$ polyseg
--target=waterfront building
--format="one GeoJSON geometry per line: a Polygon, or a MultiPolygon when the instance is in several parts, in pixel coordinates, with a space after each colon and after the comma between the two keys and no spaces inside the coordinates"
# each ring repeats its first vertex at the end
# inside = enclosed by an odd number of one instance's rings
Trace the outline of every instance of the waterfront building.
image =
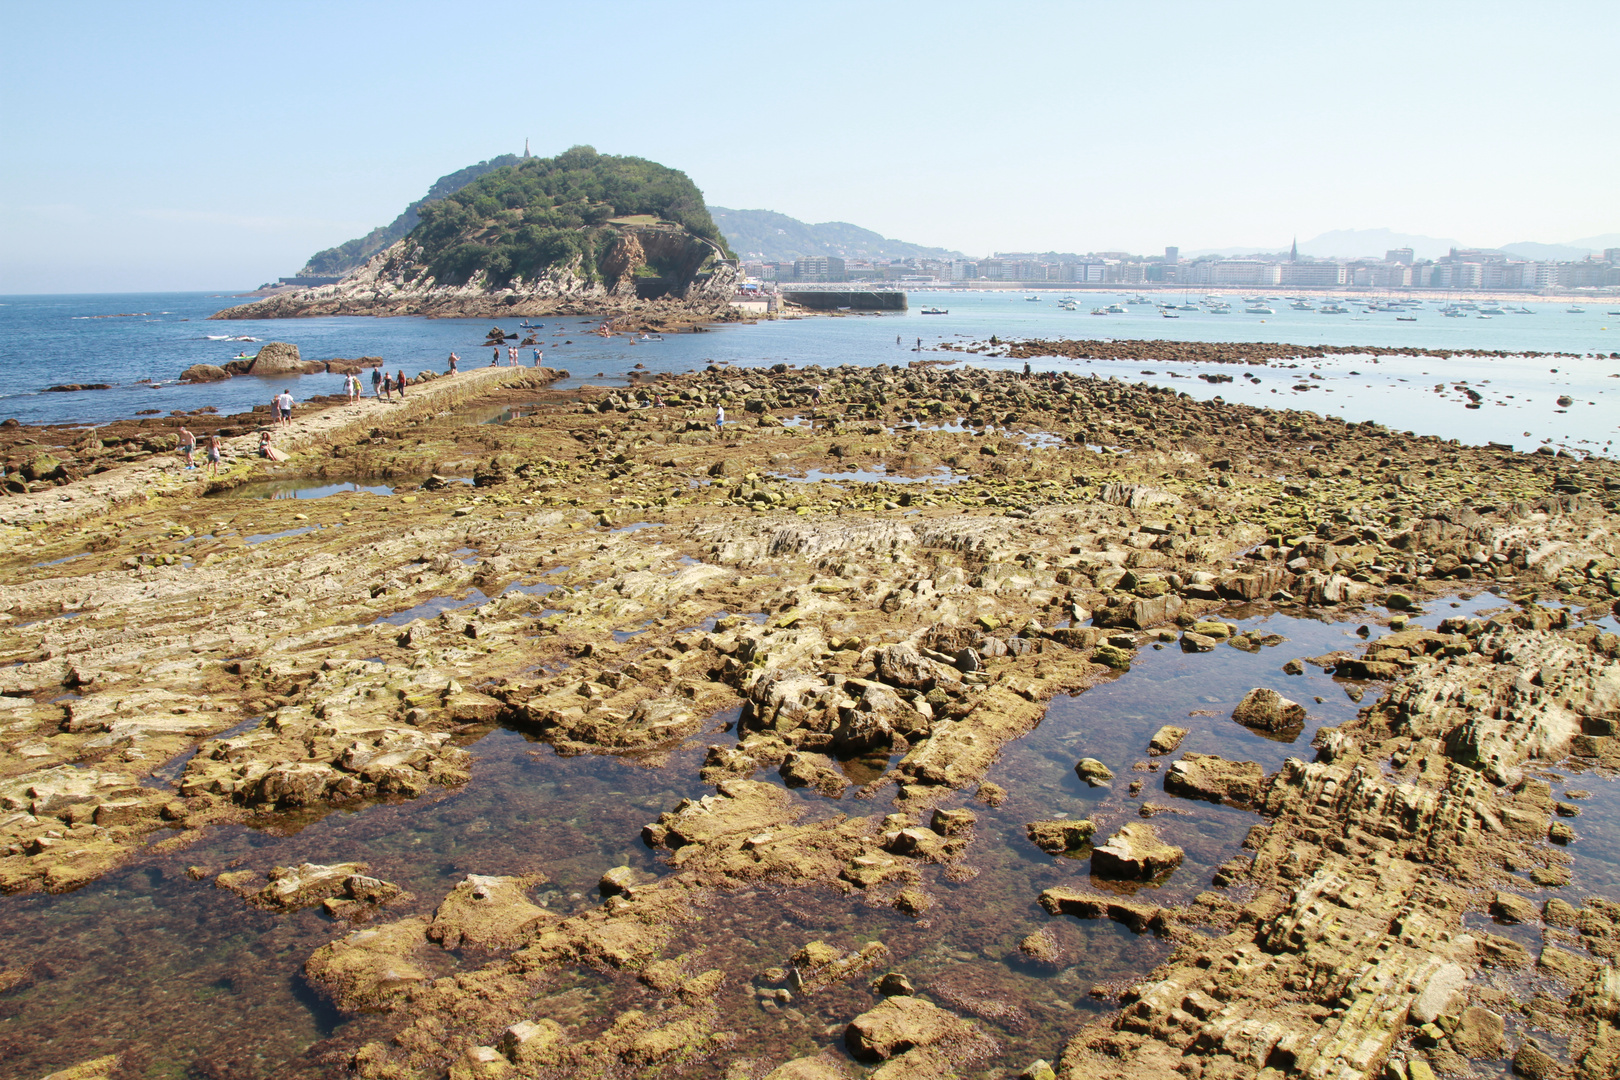
{"type": "Polygon", "coordinates": [[[1384,260],[1391,263],[1399,263],[1409,266],[1414,262],[1414,249],[1407,247],[1388,250],[1385,255],[1384,260]]]}
{"type": "Polygon", "coordinates": [[[836,282],[845,280],[846,268],[845,259],[829,256],[813,256],[794,260],[793,271],[795,280],[803,282],[836,282]]]}
{"type": "Polygon", "coordinates": [[[1346,266],[1331,262],[1291,262],[1279,266],[1279,284],[1286,285],[1313,286],[1329,286],[1348,284],[1348,271],[1346,266]]]}

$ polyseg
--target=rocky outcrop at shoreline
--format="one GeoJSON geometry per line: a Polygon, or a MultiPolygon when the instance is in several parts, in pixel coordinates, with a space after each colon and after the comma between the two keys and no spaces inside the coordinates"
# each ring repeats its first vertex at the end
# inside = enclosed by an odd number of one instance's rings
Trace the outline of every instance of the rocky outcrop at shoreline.
{"type": "Polygon", "coordinates": [[[292,291],[216,312],[212,319],[257,319],[346,315],[447,317],[522,317],[548,315],[602,315],[726,322],[740,316],[729,303],[739,277],[734,263],[719,259],[700,272],[703,261],[719,254],[712,244],[679,230],[657,227],[623,228],[619,256],[603,263],[604,280],[585,279],[568,266],[555,267],[532,279],[517,278],[497,286],[479,272],[463,285],[441,283],[426,275],[421,249],[409,239],[399,241],[335,284],[292,291]],[[658,298],[642,299],[638,292],[636,271],[654,257],[683,268],[677,278],[660,282],[658,298]]]}
{"type": "Polygon", "coordinates": [[[1068,986],[1118,1007],[1101,1014],[1069,1008],[1042,1050],[1062,1077],[1421,1077],[1514,1058],[1544,1074],[1596,1080],[1616,1070],[1616,903],[1583,884],[1583,829],[1549,768],[1620,769],[1620,639],[1603,624],[1620,596],[1620,467],[1605,459],[1473,447],[1304,412],[1254,409],[1101,379],[932,368],[781,367],[656,378],[611,390],[500,389],[524,369],[484,369],[427,385],[418,398],[300,416],[286,467],[314,476],[391,477],[395,495],[234,504],[145,462],[0,503],[5,611],[0,613],[0,887],[65,890],[233,821],[270,829],[478,784],[466,747],[501,724],[566,754],[621,754],[706,786],[683,800],[676,789],[638,819],[659,875],[602,865],[600,889],[563,911],[532,895],[547,867],[463,867],[414,908],[351,854],[257,872],[201,865],[197,873],[273,910],[310,903],[373,922],[299,956],[307,982],[343,1012],[376,1014],[323,1040],[319,1051],[362,1076],[653,1075],[712,1060],[750,1076],[837,1076],[838,1038],[892,1076],[1010,1067],[998,1045],[1028,1036],[1031,1005],[907,970],[944,948],[1052,969],[1062,952],[1051,934],[1006,937],[996,912],[975,913],[969,942],[928,929],[985,864],[986,814],[1008,795],[985,779],[1010,744],[1038,727],[1054,695],[1092,692],[1160,645],[1191,665],[1259,655],[1271,639],[1229,623],[1269,611],[1355,620],[1370,640],[1276,667],[1237,710],[1155,717],[1121,761],[1081,741],[1072,755],[1096,808],[1084,818],[1018,815],[1016,859],[1070,859],[1072,881],[1026,894],[1055,920],[1111,920],[1164,962],[1121,985],[1068,986]],[[1276,766],[1199,752],[1200,731],[1254,729],[1287,738],[1320,704],[1280,692],[1302,662],[1336,674],[1367,706],[1276,766]],[[837,906],[852,945],[811,934],[767,957],[743,916],[799,927],[814,904],[837,906]],[[1187,806],[1254,816],[1214,872],[1199,868],[1187,806]],[[456,424],[450,405],[476,394],[539,403],[536,413],[500,426],[456,424]],[[1496,591],[1497,607],[1422,622],[1418,613],[1463,589],[1496,591]],[[612,986],[579,1018],[577,972],[612,986]],[[433,473],[482,477],[480,485],[414,483],[433,473]],[[850,470],[945,481],[868,483],[850,470]],[[478,604],[422,606],[479,589],[478,604]],[[712,429],[715,404],[743,421],[712,429]]]}

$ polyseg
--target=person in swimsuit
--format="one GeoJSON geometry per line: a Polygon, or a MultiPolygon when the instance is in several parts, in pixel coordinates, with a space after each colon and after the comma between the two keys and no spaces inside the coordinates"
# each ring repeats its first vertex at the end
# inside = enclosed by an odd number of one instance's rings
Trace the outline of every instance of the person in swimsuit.
{"type": "Polygon", "coordinates": [[[211,436],[206,455],[210,465],[210,477],[217,476],[222,454],[221,449],[221,438],[216,434],[211,436]]]}
{"type": "Polygon", "coordinates": [[[183,426],[179,430],[179,441],[178,448],[184,456],[186,469],[195,469],[194,454],[196,447],[196,436],[183,426]]]}
{"type": "Polygon", "coordinates": [[[453,375],[457,374],[458,368],[459,356],[453,351],[449,357],[449,374],[453,375]]]}

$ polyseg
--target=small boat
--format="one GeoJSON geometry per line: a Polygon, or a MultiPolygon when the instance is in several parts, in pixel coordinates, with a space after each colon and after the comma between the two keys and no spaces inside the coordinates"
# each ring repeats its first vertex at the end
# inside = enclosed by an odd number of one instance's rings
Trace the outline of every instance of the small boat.
{"type": "Polygon", "coordinates": [[[1196,311],[1200,310],[1198,306],[1190,303],[1185,303],[1176,307],[1176,310],[1183,311],[1196,311]]]}
{"type": "Polygon", "coordinates": [[[1267,315],[1274,314],[1274,310],[1268,306],[1260,304],[1244,308],[1246,313],[1255,314],[1263,314],[1267,315]]]}
{"type": "Polygon", "coordinates": [[[949,310],[935,307],[930,307],[921,310],[920,314],[927,315],[942,315],[949,314],[949,310]]]}
{"type": "Polygon", "coordinates": [[[1139,295],[1125,302],[1128,304],[1133,305],[1147,305],[1153,303],[1147,298],[1139,295]]]}
{"type": "Polygon", "coordinates": [[[1491,319],[1492,315],[1481,313],[1475,316],[1480,319],[1491,319]]]}
{"type": "Polygon", "coordinates": [[[1109,312],[1103,308],[1093,308],[1090,313],[1091,315],[1102,316],[1106,316],[1109,312]]]}
{"type": "Polygon", "coordinates": [[[1161,316],[1170,319],[1179,319],[1180,316],[1170,309],[1161,310],[1161,316]]]}
{"type": "Polygon", "coordinates": [[[1040,302],[1041,298],[1033,294],[1025,297],[1026,302],[1040,302]]]}
{"type": "Polygon", "coordinates": [[[1308,311],[1313,310],[1313,306],[1310,302],[1303,300],[1299,300],[1290,304],[1290,307],[1295,310],[1308,311]]]}
{"type": "Polygon", "coordinates": [[[1417,316],[1397,316],[1396,321],[1407,322],[1417,322],[1417,316]]]}
{"type": "Polygon", "coordinates": [[[1348,314],[1350,310],[1337,303],[1331,303],[1318,309],[1318,314],[1348,314]]]}
{"type": "Polygon", "coordinates": [[[1566,309],[1566,313],[1585,313],[1585,309],[1577,306],[1572,306],[1566,309]]]}
{"type": "Polygon", "coordinates": [[[1118,303],[1114,303],[1107,306],[1105,310],[1109,313],[1114,314],[1122,314],[1127,313],[1126,307],[1118,303]]]}
{"type": "Polygon", "coordinates": [[[1620,316],[1620,310],[1611,310],[1606,312],[1607,315],[1612,316],[1620,316]]]}

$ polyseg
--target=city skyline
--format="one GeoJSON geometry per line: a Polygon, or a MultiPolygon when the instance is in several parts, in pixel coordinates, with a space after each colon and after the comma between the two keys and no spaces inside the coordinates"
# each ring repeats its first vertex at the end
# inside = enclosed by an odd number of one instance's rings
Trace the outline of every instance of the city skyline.
{"type": "Polygon", "coordinates": [[[1032,2],[1003,20],[967,4],[824,5],[808,11],[713,3],[678,9],[617,4],[609,40],[597,15],[560,4],[474,4],[478,24],[497,27],[504,54],[456,48],[423,31],[442,11],[417,3],[251,9],[173,2],[137,8],[109,4],[11,9],[0,51],[0,94],[9,153],[0,175],[0,293],[244,287],[294,271],[313,253],[389,221],[437,177],[504,151],[551,155],[579,143],[684,170],[714,205],[769,208],[805,221],[849,221],[884,234],[963,251],[1229,249],[1380,226],[1489,248],[1521,241],[1555,244],[1620,232],[1611,186],[1620,154],[1596,112],[1607,93],[1602,43],[1620,38],[1620,12],[1612,5],[1362,4],[1352,12],[1320,5],[1170,3],[1145,10],[1032,2]],[[75,41],[75,61],[64,70],[56,42],[75,41]]]}

